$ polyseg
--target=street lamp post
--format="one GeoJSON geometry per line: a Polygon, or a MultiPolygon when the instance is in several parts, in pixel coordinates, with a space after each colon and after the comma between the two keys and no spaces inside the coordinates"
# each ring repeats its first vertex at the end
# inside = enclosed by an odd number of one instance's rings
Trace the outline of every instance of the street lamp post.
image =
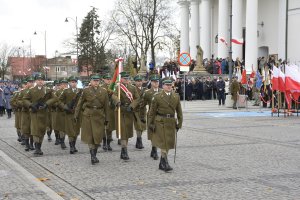
{"type": "Polygon", "coordinates": [[[79,68],[78,57],[79,46],[78,48],[78,28],[77,19],[77,15],[75,19],[75,20],[74,19],[70,17],[66,17],[65,22],[69,22],[68,19],[69,19],[73,20],[74,23],[75,21],[76,34],[76,49],[77,63],[77,72],[79,72],[79,68]]]}
{"type": "Polygon", "coordinates": [[[57,74],[58,70],[57,65],[57,55],[58,51],[56,49],[55,54],[55,65],[56,77],[56,81],[57,79],[57,74]]]}
{"type": "MultiPolygon", "coordinates": [[[[45,29],[44,35],[44,39],[45,53],[46,62],[45,63],[46,78],[47,81],[47,44],[46,40],[47,42],[46,37],[46,31],[45,29]]],[[[37,33],[35,30],[34,35],[37,35],[37,33]]]]}

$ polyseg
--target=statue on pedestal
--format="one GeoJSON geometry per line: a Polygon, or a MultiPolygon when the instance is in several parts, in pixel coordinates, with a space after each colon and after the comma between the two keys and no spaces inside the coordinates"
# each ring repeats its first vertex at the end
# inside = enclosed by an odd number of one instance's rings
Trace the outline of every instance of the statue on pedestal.
{"type": "Polygon", "coordinates": [[[203,51],[201,47],[201,46],[198,45],[196,46],[197,50],[197,55],[196,60],[197,60],[196,64],[197,64],[194,70],[195,71],[205,71],[205,69],[203,67],[203,51]]]}

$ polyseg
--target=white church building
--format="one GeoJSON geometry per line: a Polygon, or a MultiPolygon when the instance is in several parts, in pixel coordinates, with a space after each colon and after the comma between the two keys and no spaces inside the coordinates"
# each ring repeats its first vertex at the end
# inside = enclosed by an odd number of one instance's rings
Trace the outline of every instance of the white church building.
{"type": "Polygon", "coordinates": [[[211,58],[212,54],[216,58],[225,58],[229,56],[230,29],[232,34],[232,38],[243,42],[243,44],[238,44],[232,43],[232,57],[234,61],[238,57],[245,60],[245,66],[248,74],[252,72],[252,66],[257,69],[257,58],[263,56],[267,58],[272,55],[276,58],[284,60],[287,53],[287,59],[291,62],[300,63],[300,40],[298,37],[300,34],[300,0],[178,0],[178,4],[180,9],[180,52],[186,52],[190,53],[191,57],[196,60],[197,51],[196,46],[200,45],[204,53],[203,58],[211,58]],[[232,30],[230,28],[231,8],[232,10],[232,30]]]}

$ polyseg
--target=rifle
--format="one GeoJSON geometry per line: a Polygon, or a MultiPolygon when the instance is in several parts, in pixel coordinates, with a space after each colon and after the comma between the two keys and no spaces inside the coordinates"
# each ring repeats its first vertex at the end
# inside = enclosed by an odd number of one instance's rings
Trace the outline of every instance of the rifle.
{"type": "Polygon", "coordinates": [[[75,96],[71,101],[71,102],[68,103],[67,106],[70,110],[72,112],[73,111],[75,106],[78,101],[78,100],[82,93],[82,90],[81,90],[77,92],[75,96]]]}
{"type": "Polygon", "coordinates": [[[37,110],[46,108],[45,105],[46,100],[48,99],[49,95],[51,95],[51,94],[53,90],[51,88],[47,93],[34,104],[31,106],[32,110],[32,112],[36,112],[37,110]]]}

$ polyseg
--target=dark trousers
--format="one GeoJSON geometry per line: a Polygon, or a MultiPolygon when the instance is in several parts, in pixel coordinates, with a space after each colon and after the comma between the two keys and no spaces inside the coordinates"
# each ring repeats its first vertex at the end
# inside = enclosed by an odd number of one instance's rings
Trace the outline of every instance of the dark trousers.
{"type": "Polygon", "coordinates": [[[218,95],[219,105],[221,105],[221,102],[223,106],[225,103],[225,96],[224,92],[219,92],[218,95]]]}

